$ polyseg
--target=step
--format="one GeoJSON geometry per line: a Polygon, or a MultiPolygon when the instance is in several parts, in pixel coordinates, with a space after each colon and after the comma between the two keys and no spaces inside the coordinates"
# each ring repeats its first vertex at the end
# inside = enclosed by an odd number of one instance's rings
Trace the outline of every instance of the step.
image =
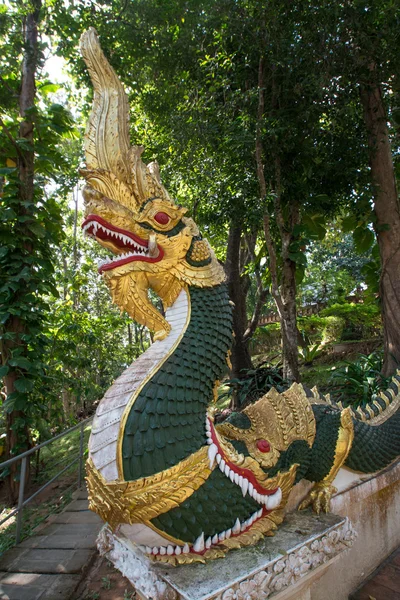
{"type": "Polygon", "coordinates": [[[77,574],[41,574],[19,573],[8,573],[0,572],[0,600],[63,600],[70,597],[81,581],[81,575],[77,574]]]}
{"type": "Polygon", "coordinates": [[[69,549],[47,548],[23,548],[19,546],[9,550],[2,558],[1,567],[3,571],[13,573],[54,574],[62,573],[65,574],[79,574],[90,563],[96,552],[96,548],[88,549],[69,549]]]}

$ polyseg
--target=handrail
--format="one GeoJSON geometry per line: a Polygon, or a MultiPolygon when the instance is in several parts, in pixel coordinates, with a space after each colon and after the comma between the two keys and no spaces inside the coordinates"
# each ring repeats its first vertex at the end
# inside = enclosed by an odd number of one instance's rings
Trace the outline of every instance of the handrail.
{"type": "Polygon", "coordinates": [[[24,452],[4,462],[0,463],[0,468],[2,469],[5,467],[9,466],[18,460],[19,460],[32,454],[43,447],[68,434],[77,429],[86,423],[90,422],[93,418],[93,416],[85,420],[59,434],[24,452]]]}
{"type": "Polygon", "coordinates": [[[92,416],[65,431],[42,443],[0,464],[0,469],[4,469],[17,461],[21,460],[20,482],[18,502],[17,507],[10,512],[5,518],[0,521],[0,526],[15,515],[17,515],[15,540],[17,545],[21,541],[22,521],[23,510],[25,506],[72,466],[78,462],[78,470],[77,487],[80,488],[82,484],[83,474],[84,442],[84,430],[86,425],[93,420],[92,416]],[[51,480],[47,482],[37,490],[28,498],[24,501],[24,496],[27,466],[27,459],[35,452],[55,441],[78,429],[80,429],[79,444],[79,453],[72,461],[54,476],[51,480]]]}

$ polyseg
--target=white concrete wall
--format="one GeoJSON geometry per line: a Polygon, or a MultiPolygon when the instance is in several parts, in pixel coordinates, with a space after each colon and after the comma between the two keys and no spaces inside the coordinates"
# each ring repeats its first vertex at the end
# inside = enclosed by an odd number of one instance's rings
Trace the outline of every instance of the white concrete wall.
{"type": "MultiPolygon", "coordinates": [[[[349,518],[358,536],[352,548],[341,555],[322,575],[318,580],[310,582],[310,600],[348,600],[348,597],[379,565],[384,560],[400,545],[400,461],[375,475],[369,476],[360,476],[343,471],[339,473],[335,485],[340,491],[332,498],[331,512],[349,518]]],[[[308,486],[301,482],[293,491],[290,501],[291,509],[304,495],[308,486]]]]}

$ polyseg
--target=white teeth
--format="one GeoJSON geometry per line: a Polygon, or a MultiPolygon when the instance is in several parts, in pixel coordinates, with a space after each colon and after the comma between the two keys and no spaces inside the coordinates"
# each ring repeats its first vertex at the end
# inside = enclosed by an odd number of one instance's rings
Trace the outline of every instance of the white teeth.
{"type": "Polygon", "coordinates": [[[153,556],[154,555],[158,554],[159,550],[157,547],[153,547],[152,552],[153,556]]]}
{"type": "Polygon", "coordinates": [[[202,534],[198,537],[193,545],[193,550],[196,552],[201,552],[203,551],[205,546],[204,541],[204,532],[202,532],[202,534]]]}
{"type": "Polygon", "coordinates": [[[205,543],[205,546],[207,549],[211,547],[212,543],[212,540],[210,536],[209,539],[208,537],[205,543]]]}
{"type": "Polygon", "coordinates": [[[245,497],[248,490],[249,484],[248,480],[244,478],[242,482],[241,486],[243,497],[245,497]]]}
{"type": "Polygon", "coordinates": [[[210,444],[214,444],[213,443],[211,432],[207,431],[206,430],[207,444],[212,445],[210,444]]]}
{"type": "Polygon", "coordinates": [[[224,541],[225,539],[225,532],[221,532],[218,536],[219,541],[224,541]]]}
{"type": "Polygon", "coordinates": [[[257,519],[259,519],[262,515],[263,511],[262,507],[257,513],[257,519]]]}
{"type": "Polygon", "coordinates": [[[210,470],[211,469],[213,468],[215,458],[218,452],[218,447],[214,444],[213,443],[209,446],[208,450],[209,466],[210,470]]]}
{"type": "Polygon", "coordinates": [[[148,247],[149,255],[152,257],[156,256],[157,252],[157,248],[156,235],[154,234],[150,234],[149,237],[148,243],[148,247]]]}
{"type": "Polygon", "coordinates": [[[238,473],[234,473],[234,481],[237,486],[239,483],[239,477],[238,473]]]}
{"type": "Polygon", "coordinates": [[[247,527],[247,521],[246,521],[242,523],[241,526],[241,531],[243,532],[247,527]]]}
{"type": "Polygon", "coordinates": [[[232,529],[233,534],[238,534],[240,532],[241,526],[239,519],[237,518],[234,525],[232,529]]]}
{"type": "Polygon", "coordinates": [[[218,454],[217,453],[216,459],[218,464],[220,464],[222,459],[221,460],[221,456],[218,454]]]}
{"type": "Polygon", "coordinates": [[[226,540],[227,539],[229,539],[230,538],[232,533],[232,529],[228,529],[225,533],[226,540]]]}
{"type": "Polygon", "coordinates": [[[233,470],[231,470],[229,476],[230,479],[233,483],[234,481],[235,474],[233,470]]]}
{"type": "Polygon", "coordinates": [[[211,426],[209,421],[207,417],[206,422],[206,431],[211,431],[211,426]]]}
{"type": "Polygon", "coordinates": [[[166,548],[164,547],[160,547],[160,555],[165,555],[166,553],[166,548]]]}
{"type": "Polygon", "coordinates": [[[225,459],[221,459],[221,461],[219,465],[220,470],[224,473],[225,468],[225,464],[226,464],[224,460],[225,459]]]}
{"type": "Polygon", "coordinates": [[[146,547],[146,552],[147,554],[151,554],[152,552],[152,548],[151,548],[147,546],[146,547]]]}
{"type": "Polygon", "coordinates": [[[174,548],[172,547],[174,546],[168,545],[167,549],[167,553],[168,555],[172,555],[174,552],[174,548]]]}
{"type": "Polygon", "coordinates": [[[273,495],[269,496],[268,495],[268,499],[266,503],[266,507],[268,510],[272,510],[276,508],[280,505],[282,498],[282,493],[280,488],[278,488],[278,489],[273,495]]]}
{"type": "Polygon", "coordinates": [[[238,484],[241,488],[242,486],[243,480],[243,476],[239,476],[238,484]]]}
{"type": "Polygon", "coordinates": [[[175,554],[178,555],[180,555],[182,551],[181,547],[177,546],[176,546],[175,550],[175,554]]]}
{"type": "Polygon", "coordinates": [[[249,496],[253,496],[254,489],[253,485],[249,482],[248,487],[248,493],[251,495],[249,496]]]}
{"type": "Polygon", "coordinates": [[[224,470],[224,473],[228,478],[230,474],[230,469],[228,465],[226,463],[224,470]]]}
{"type": "Polygon", "coordinates": [[[212,539],[212,544],[217,544],[219,540],[218,535],[219,534],[215,534],[212,539]]]}
{"type": "Polygon", "coordinates": [[[188,544],[185,544],[182,549],[182,553],[186,554],[189,553],[190,549],[188,544]]]}

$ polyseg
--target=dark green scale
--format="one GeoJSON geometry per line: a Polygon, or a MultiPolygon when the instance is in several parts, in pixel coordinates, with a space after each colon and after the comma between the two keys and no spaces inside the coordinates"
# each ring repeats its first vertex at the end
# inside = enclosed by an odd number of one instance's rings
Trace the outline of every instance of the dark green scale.
{"type": "Polygon", "coordinates": [[[152,475],[173,466],[206,445],[205,424],[207,406],[212,399],[215,381],[221,379],[226,371],[226,356],[232,341],[232,314],[226,285],[222,284],[211,288],[189,288],[191,313],[190,322],[177,348],[140,392],[131,410],[125,426],[122,451],[124,478],[129,481],[152,475]]]}
{"type": "Polygon", "coordinates": [[[398,457],[400,449],[400,411],[398,411],[383,423],[376,426],[372,426],[362,422],[354,420],[354,440],[350,452],[344,464],[351,469],[359,472],[370,473],[386,467],[398,457]]]}

